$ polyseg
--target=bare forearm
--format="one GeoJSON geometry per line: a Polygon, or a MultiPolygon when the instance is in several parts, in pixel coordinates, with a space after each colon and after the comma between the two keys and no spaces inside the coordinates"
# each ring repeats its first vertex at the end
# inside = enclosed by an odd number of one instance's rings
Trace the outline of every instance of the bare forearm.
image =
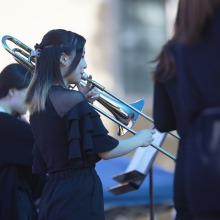
{"type": "Polygon", "coordinates": [[[122,140],[120,140],[118,145],[117,146],[117,147],[110,151],[99,154],[99,156],[103,159],[107,160],[108,159],[119,157],[125,155],[134,150],[142,145],[142,142],[138,136],[133,136],[133,137],[122,140]]]}

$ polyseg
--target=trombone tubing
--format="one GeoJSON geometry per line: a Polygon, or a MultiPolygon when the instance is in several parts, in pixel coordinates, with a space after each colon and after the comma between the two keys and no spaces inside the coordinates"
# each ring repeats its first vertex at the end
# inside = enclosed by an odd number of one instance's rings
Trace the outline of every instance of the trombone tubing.
{"type": "MultiPolygon", "coordinates": [[[[103,86],[97,82],[93,80],[92,80],[87,77],[86,79],[83,79],[89,81],[91,83],[96,87],[100,89],[100,90],[105,92],[119,101],[127,106],[131,109],[138,113],[151,122],[154,123],[154,120],[142,112],[135,108],[133,106],[126,102],[121,99],[117,96],[112,93],[103,86]]],[[[172,132],[167,132],[171,135],[177,139],[180,140],[180,137],[176,134],[172,132]]]]}
{"type": "MultiPolygon", "coordinates": [[[[137,132],[133,130],[127,126],[125,125],[121,122],[114,118],[110,115],[103,111],[99,108],[96,106],[92,105],[93,107],[94,108],[101,113],[107,117],[111,120],[113,121],[119,125],[123,127],[133,134],[135,135],[137,132]]],[[[176,161],[176,157],[175,157],[171,154],[160,147],[157,146],[153,144],[149,144],[153,147],[167,156],[175,161],[176,161]]]]}

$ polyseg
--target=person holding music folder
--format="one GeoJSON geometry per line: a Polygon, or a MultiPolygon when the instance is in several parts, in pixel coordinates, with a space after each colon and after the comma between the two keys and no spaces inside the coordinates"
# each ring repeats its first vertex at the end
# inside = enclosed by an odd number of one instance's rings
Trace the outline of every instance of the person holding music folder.
{"type": "MultiPolygon", "coordinates": [[[[165,108],[170,105],[170,113],[173,117],[169,117],[163,119],[164,132],[170,129],[177,129],[181,134],[180,146],[177,159],[175,175],[174,196],[179,194],[178,201],[179,203],[181,200],[180,196],[186,194],[182,199],[182,204],[188,209],[182,210],[187,212],[192,220],[214,220],[220,219],[220,191],[219,187],[220,181],[220,168],[219,164],[220,148],[220,134],[218,129],[220,116],[220,96],[217,91],[219,86],[220,78],[220,68],[219,57],[220,45],[219,41],[220,33],[220,0],[207,0],[201,1],[179,0],[178,11],[175,27],[175,32],[172,40],[175,46],[172,54],[174,59],[175,69],[175,88],[169,98],[167,104],[164,98],[168,92],[164,90],[160,92],[155,86],[155,96],[160,96],[163,101],[161,105],[161,112],[165,108]],[[175,126],[169,128],[165,125],[173,125],[175,126]],[[182,190],[181,194],[177,189],[182,190]],[[168,121],[173,118],[173,122],[168,121]]],[[[171,85],[169,79],[162,86],[167,88],[171,85]]],[[[158,106],[155,102],[155,119],[157,116],[158,106]]],[[[177,218],[180,219],[189,219],[188,217],[177,218]]],[[[167,76],[170,75],[169,70],[167,76]]]]}
{"type": "Polygon", "coordinates": [[[33,161],[32,152],[32,148],[34,143],[34,139],[32,133],[29,123],[22,117],[27,111],[27,107],[24,103],[24,100],[27,88],[30,81],[30,75],[25,68],[18,64],[13,63],[5,67],[0,74],[0,153],[0,220],[37,220],[37,211],[36,202],[41,195],[45,182],[45,175],[32,174],[32,165],[33,161]]]}
{"type": "Polygon", "coordinates": [[[30,114],[30,122],[33,132],[35,138],[33,171],[37,173],[47,173],[47,181],[42,198],[39,210],[39,220],[56,220],[61,219],[70,220],[74,219],[87,220],[104,220],[103,188],[99,178],[95,170],[95,164],[102,159],[109,159],[122,156],[139,147],[147,147],[153,140],[152,135],[155,131],[151,129],[145,129],[130,138],[122,140],[117,140],[109,135],[107,130],[102,123],[100,116],[87,101],[94,102],[99,96],[99,92],[94,88],[90,91],[91,86],[88,82],[84,88],[80,84],[81,78],[87,65],[85,59],[85,38],[78,34],[73,32],[61,29],[54,29],[45,34],[40,44],[36,44],[36,65],[32,80],[27,93],[26,102],[29,106],[30,114]],[[69,84],[74,84],[78,86],[79,90],[69,90],[69,84]]]}

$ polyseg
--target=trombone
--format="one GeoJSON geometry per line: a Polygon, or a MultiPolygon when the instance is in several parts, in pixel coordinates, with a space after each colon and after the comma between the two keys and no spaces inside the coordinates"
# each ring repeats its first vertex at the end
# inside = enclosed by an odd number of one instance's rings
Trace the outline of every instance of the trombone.
{"type": "MultiPolygon", "coordinates": [[[[153,123],[153,119],[146,115],[142,111],[144,104],[144,100],[140,99],[133,103],[129,104],[124,101],[117,96],[112,93],[103,86],[95,81],[90,79],[85,73],[82,77],[82,80],[90,82],[94,86],[101,90],[100,97],[96,100],[99,102],[111,112],[115,117],[113,117],[96,106],[92,105],[95,109],[105,116],[119,125],[118,134],[120,136],[124,134],[128,131],[133,134],[138,133],[131,129],[132,125],[134,124],[140,114],[149,121],[153,123]]],[[[35,67],[35,58],[31,54],[32,49],[17,39],[8,35],[2,36],[2,42],[3,46],[14,58],[17,62],[25,67],[30,71],[33,72],[35,67]],[[21,48],[15,48],[11,49],[5,41],[10,41],[16,45],[21,48]]],[[[174,160],[177,160],[174,156],[160,147],[153,144],[150,145],[167,156],[174,160]]],[[[178,135],[172,132],[168,133],[179,140],[180,138],[178,135]]],[[[81,82],[84,86],[85,82],[81,82]]]]}

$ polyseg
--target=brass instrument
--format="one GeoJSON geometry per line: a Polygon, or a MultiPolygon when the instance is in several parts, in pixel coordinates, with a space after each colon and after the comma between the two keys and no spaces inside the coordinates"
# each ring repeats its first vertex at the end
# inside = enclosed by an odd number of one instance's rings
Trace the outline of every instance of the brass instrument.
{"type": "MultiPolygon", "coordinates": [[[[134,124],[137,119],[139,115],[141,115],[148,120],[153,123],[153,119],[144,114],[142,111],[144,105],[144,101],[145,100],[141,99],[131,104],[126,103],[121,99],[109,91],[103,86],[95,81],[90,79],[85,73],[82,78],[82,80],[88,81],[100,90],[100,96],[97,100],[113,114],[115,118],[105,112],[96,106],[92,105],[96,110],[119,125],[118,135],[123,135],[128,131],[134,134],[138,133],[131,129],[132,125],[134,124]],[[104,94],[103,92],[107,93],[108,95],[104,94]],[[125,132],[123,128],[127,129],[125,132]]],[[[32,49],[17,39],[8,35],[2,36],[2,42],[3,46],[14,58],[17,62],[25,67],[32,72],[35,67],[35,58],[31,56],[32,49]],[[21,48],[16,48],[12,49],[8,46],[6,42],[7,40],[12,42],[16,45],[21,48]]],[[[153,144],[150,145],[167,156],[176,161],[176,158],[168,152],[161,148],[153,144]]],[[[168,132],[175,138],[180,139],[178,135],[172,132],[168,132]]],[[[80,82],[85,85],[85,82],[80,82]]]]}

